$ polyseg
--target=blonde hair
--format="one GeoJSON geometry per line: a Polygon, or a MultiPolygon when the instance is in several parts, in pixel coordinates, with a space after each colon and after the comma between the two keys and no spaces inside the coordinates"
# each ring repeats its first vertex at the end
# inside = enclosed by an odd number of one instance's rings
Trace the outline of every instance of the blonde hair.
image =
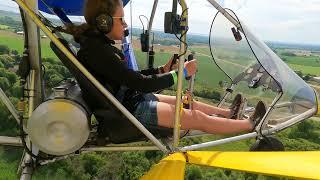
{"type": "Polygon", "coordinates": [[[84,15],[86,21],[87,22],[80,25],[67,25],[65,28],[64,32],[73,35],[76,40],[81,34],[90,29],[90,30],[97,31],[96,22],[96,17],[101,14],[103,13],[107,14],[111,16],[115,13],[116,9],[118,6],[122,6],[122,0],[86,0],[85,4],[84,15]]]}

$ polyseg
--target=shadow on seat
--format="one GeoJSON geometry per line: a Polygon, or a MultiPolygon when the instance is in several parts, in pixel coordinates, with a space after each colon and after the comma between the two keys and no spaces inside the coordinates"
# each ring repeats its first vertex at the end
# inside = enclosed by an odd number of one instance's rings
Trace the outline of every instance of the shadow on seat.
{"type": "MultiPolygon", "coordinates": [[[[89,80],[68,58],[52,41],[50,47],[61,61],[75,78],[79,84],[84,99],[95,116],[98,121],[98,138],[106,138],[112,143],[125,143],[143,140],[147,139],[143,133],[137,128],[115,107],[89,80]],[[83,94],[90,93],[91,97],[94,97],[94,99],[87,100],[83,94]],[[94,105],[90,104],[93,100],[94,105]],[[98,109],[94,107],[101,107],[98,109]]],[[[148,127],[148,130],[155,136],[159,138],[172,136],[173,130],[168,128],[156,127],[148,127]]],[[[63,39],[59,39],[62,44],[76,57],[75,53],[71,49],[68,42],[63,39]]]]}

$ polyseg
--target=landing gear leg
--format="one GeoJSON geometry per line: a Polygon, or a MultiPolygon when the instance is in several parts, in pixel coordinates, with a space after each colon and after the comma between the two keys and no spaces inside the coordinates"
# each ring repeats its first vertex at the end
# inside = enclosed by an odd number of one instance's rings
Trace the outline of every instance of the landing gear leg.
{"type": "Polygon", "coordinates": [[[31,180],[32,175],[34,167],[33,169],[33,160],[29,154],[25,153],[21,164],[21,175],[20,180],[31,180]]]}

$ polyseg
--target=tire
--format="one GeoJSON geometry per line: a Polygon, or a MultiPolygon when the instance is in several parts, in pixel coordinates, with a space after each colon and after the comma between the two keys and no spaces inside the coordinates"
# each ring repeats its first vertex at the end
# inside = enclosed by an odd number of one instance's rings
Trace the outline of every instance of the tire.
{"type": "Polygon", "coordinates": [[[283,151],[285,150],[284,146],[281,141],[276,138],[277,137],[271,136],[265,136],[267,137],[262,137],[260,138],[251,146],[249,151],[283,151]]]}

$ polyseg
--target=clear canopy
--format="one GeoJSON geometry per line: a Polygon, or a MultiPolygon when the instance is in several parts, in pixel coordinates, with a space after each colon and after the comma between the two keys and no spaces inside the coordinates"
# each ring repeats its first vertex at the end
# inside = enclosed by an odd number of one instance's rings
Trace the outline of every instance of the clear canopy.
{"type": "MultiPolygon", "coordinates": [[[[305,116],[298,117],[299,121],[311,116],[316,113],[317,103],[315,91],[279,58],[277,54],[272,50],[263,42],[257,39],[241,21],[241,28],[238,28],[234,25],[220,13],[217,14],[212,24],[212,28],[210,34],[210,46],[213,57],[216,63],[236,85],[235,90],[243,93],[248,100],[249,106],[254,106],[258,100],[262,100],[268,105],[273,107],[266,119],[270,125],[277,125],[301,114],[307,112],[305,116]]],[[[238,18],[230,11],[229,13],[236,19],[238,18]]]]}

